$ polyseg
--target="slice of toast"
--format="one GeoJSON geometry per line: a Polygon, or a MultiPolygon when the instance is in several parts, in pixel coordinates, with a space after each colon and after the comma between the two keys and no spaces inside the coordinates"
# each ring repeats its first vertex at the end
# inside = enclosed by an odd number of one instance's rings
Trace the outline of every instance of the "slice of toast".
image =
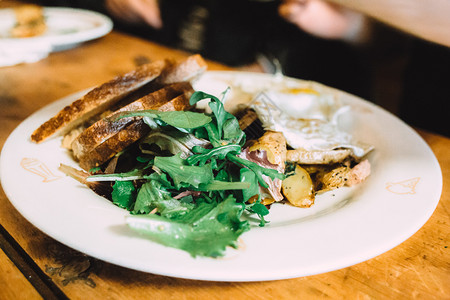
{"type": "MultiPolygon", "coordinates": [[[[144,123],[143,119],[139,118],[134,120],[126,126],[99,144],[86,154],[78,158],[80,166],[85,170],[88,171],[93,168],[100,166],[116,155],[118,153],[145,136],[151,131],[150,127],[144,123]]],[[[163,111],[186,110],[190,109],[189,99],[192,93],[188,91],[160,106],[157,110],[163,111]]]]}
{"type": "MultiPolygon", "coordinates": [[[[141,66],[134,70],[98,86],[79,99],[67,106],[34,131],[31,136],[31,141],[39,143],[56,134],[65,134],[75,128],[112,107],[127,96],[133,93],[137,93],[142,90],[154,91],[168,84],[186,81],[192,82],[207,70],[207,64],[201,56],[197,54],[180,61],[160,60],[141,66]]],[[[129,101],[132,101],[143,96],[142,95],[129,101]]],[[[125,105],[129,103],[125,103],[120,102],[120,105],[125,105]]]]}
{"type": "Polygon", "coordinates": [[[100,85],[89,92],[84,96],[64,108],[53,117],[44,123],[32,133],[31,140],[37,143],[41,142],[53,135],[57,133],[63,134],[76,127],[95,115],[105,111],[127,95],[153,80],[159,76],[166,65],[166,61],[162,60],[158,60],[148,64],[141,66],[134,70],[100,85]]]}
{"type": "Polygon", "coordinates": [[[130,117],[112,121],[113,115],[123,112],[132,111],[156,109],[170,100],[186,92],[193,93],[193,88],[189,82],[180,82],[178,83],[170,84],[131,103],[117,110],[106,117],[96,122],[85,130],[75,138],[71,144],[71,148],[74,156],[77,159],[84,156],[101,143],[121,130],[137,119],[136,118],[130,117]]]}
{"type": "Polygon", "coordinates": [[[183,60],[179,62],[172,61],[168,61],[166,67],[163,71],[161,75],[156,81],[160,84],[165,85],[177,82],[187,81],[192,83],[202,75],[207,69],[207,64],[200,54],[194,54],[183,60]]]}

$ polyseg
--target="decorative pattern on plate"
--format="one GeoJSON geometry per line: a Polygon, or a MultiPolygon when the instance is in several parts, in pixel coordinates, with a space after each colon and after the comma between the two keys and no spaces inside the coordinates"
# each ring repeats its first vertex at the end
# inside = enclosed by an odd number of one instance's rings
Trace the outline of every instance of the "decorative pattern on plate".
{"type": "Polygon", "coordinates": [[[391,192],[395,194],[416,194],[416,187],[419,181],[420,181],[420,177],[416,177],[416,178],[409,179],[398,182],[388,182],[386,185],[386,189],[391,192]]]}
{"type": "Polygon", "coordinates": [[[33,158],[23,158],[20,164],[25,170],[35,174],[44,178],[42,182],[50,182],[61,178],[61,176],[56,175],[52,173],[52,172],[44,163],[37,159],[33,158]]]}

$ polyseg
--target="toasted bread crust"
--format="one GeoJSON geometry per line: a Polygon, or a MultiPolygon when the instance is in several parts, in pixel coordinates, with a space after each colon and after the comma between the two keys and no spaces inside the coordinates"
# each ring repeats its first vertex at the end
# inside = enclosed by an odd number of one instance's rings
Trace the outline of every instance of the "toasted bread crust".
{"type": "Polygon", "coordinates": [[[125,97],[155,79],[155,87],[161,87],[168,84],[185,81],[192,82],[207,70],[207,65],[203,58],[199,55],[192,55],[186,59],[178,62],[171,62],[167,60],[160,60],[141,66],[134,70],[122,76],[119,76],[95,88],[81,98],[64,108],[53,117],[43,124],[32,133],[31,137],[31,141],[39,143],[57,133],[63,134],[78,126],[94,116],[99,114],[108,109],[125,97]]]}
{"type": "MultiPolygon", "coordinates": [[[[79,159],[98,145],[124,128],[138,118],[130,118],[123,118],[116,121],[111,121],[107,119],[101,119],[86,129],[70,144],[75,158],[79,159]]],[[[123,107],[109,115],[107,118],[111,118],[115,114],[122,112],[155,109],[168,102],[169,100],[174,98],[185,92],[193,91],[192,86],[187,82],[181,82],[168,85],[161,89],[139,99],[123,107]]]]}
{"type": "Polygon", "coordinates": [[[122,76],[118,76],[112,80],[101,85],[93,89],[84,96],[61,110],[60,112],[36,129],[31,136],[32,141],[38,143],[59,132],[64,133],[77,126],[93,116],[105,110],[130,93],[158,77],[166,65],[166,61],[160,60],[142,66],[122,76]]]}
{"type": "Polygon", "coordinates": [[[84,170],[88,171],[93,168],[99,166],[111,158],[115,155],[141,138],[150,132],[151,129],[145,124],[143,120],[136,120],[113,136],[106,140],[101,144],[94,148],[91,152],[80,159],[80,165],[84,170]]]}
{"type": "Polygon", "coordinates": [[[186,59],[179,62],[168,62],[166,67],[157,81],[161,84],[165,85],[177,82],[187,81],[192,82],[196,80],[199,76],[205,72],[207,68],[207,63],[200,55],[196,54],[190,56],[186,59]]]}
{"type": "Polygon", "coordinates": [[[189,100],[193,92],[193,90],[188,90],[183,93],[183,94],[178,96],[166,103],[160,106],[157,110],[160,111],[179,111],[188,110],[192,108],[193,107],[189,104],[189,100]]]}
{"type": "MultiPolygon", "coordinates": [[[[124,75],[102,84],[95,88],[79,99],[64,108],[34,131],[31,137],[32,141],[38,143],[56,134],[64,134],[82,125],[91,124],[106,114],[110,115],[119,112],[152,109],[157,109],[164,111],[185,110],[190,109],[189,99],[194,91],[190,83],[206,71],[207,65],[200,55],[193,55],[183,60],[179,61],[160,60],[140,67],[124,75]]],[[[131,118],[125,118],[112,122],[101,120],[67,140],[73,150],[74,158],[80,162],[80,166],[86,170],[102,165],[118,153],[147,134],[150,129],[144,122],[142,118],[135,117],[131,118]]]]}
{"type": "MultiPolygon", "coordinates": [[[[85,155],[79,158],[80,167],[87,171],[95,167],[101,166],[115,155],[137,141],[142,138],[150,132],[150,128],[146,125],[142,119],[138,119],[133,121],[127,126],[108,138],[85,155]]],[[[192,92],[188,91],[183,94],[176,97],[158,108],[158,110],[163,111],[185,110],[190,109],[189,100],[191,93],[192,92]]]]}

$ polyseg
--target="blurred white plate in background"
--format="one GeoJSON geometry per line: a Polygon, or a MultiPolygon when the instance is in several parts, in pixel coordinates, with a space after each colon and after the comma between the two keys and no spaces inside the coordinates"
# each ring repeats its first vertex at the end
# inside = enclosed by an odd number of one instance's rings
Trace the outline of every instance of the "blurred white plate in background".
{"type": "Polygon", "coordinates": [[[48,28],[44,34],[36,37],[24,38],[12,38],[9,33],[15,22],[14,10],[10,8],[0,10],[0,41],[4,42],[33,41],[45,42],[52,45],[54,51],[58,51],[77,46],[80,43],[104,36],[112,30],[113,24],[112,20],[108,17],[102,14],[92,11],[80,9],[68,8],[44,7],[44,14],[48,28]]]}

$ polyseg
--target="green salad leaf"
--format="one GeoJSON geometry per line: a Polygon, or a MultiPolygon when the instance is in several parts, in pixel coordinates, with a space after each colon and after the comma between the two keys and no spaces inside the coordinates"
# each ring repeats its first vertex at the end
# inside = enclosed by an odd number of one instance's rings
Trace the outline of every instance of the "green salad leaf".
{"type": "Polygon", "coordinates": [[[272,180],[276,178],[283,180],[284,178],[284,174],[279,173],[277,170],[273,169],[265,168],[253,162],[252,162],[240,157],[232,155],[230,153],[226,155],[229,160],[246,167],[254,172],[258,181],[260,185],[264,187],[268,187],[267,183],[263,179],[262,175],[265,175],[271,178],[272,180]]]}
{"type": "Polygon", "coordinates": [[[214,148],[210,149],[206,149],[198,146],[193,147],[192,150],[195,153],[199,153],[191,156],[187,158],[187,164],[194,165],[199,164],[200,166],[206,164],[206,162],[212,159],[225,159],[226,155],[229,153],[235,154],[239,154],[241,150],[241,146],[232,144],[230,145],[221,146],[214,148]]]}
{"type": "Polygon", "coordinates": [[[171,193],[167,189],[160,181],[154,180],[150,180],[142,185],[137,196],[133,211],[133,213],[138,214],[147,214],[151,212],[156,209],[161,216],[166,217],[172,217],[175,215],[185,214],[186,213],[193,208],[193,204],[186,202],[182,202],[172,198],[171,193]]]}
{"type": "Polygon", "coordinates": [[[213,180],[212,182],[205,184],[200,184],[198,189],[196,190],[203,191],[213,191],[232,190],[245,190],[251,187],[250,183],[242,182],[235,182],[225,181],[213,180]]]}
{"type": "MultiPolygon", "coordinates": [[[[223,145],[224,143],[243,143],[245,135],[239,126],[239,123],[235,116],[225,110],[224,106],[221,100],[213,95],[201,91],[197,91],[190,97],[190,104],[193,105],[204,99],[210,99],[209,106],[211,108],[214,117],[211,123],[206,124],[205,128],[212,144],[216,147],[223,145]]],[[[228,90],[222,94],[224,98],[228,90]]]]}
{"type": "Polygon", "coordinates": [[[227,247],[237,247],[237,241],[240,235],[249,230],[250,222],[241,220],[242,212],[247,211],[260,217],[260,226],[267,224],[264,218],[270,212],[261,202],[260,187],[267,187],[264,177],[284,179],[284,175],[273,169],[265,168],[240,156],[246,138],[235,116],[226,111],[222,101],[213,95],[198,91],[191,96],[190,102],[191,106],[204,99],[209,99],[210,114],[193,112],[163,112],[152,110],[120,113],[110,120],[127,117],[142,117],[151,129],[150,134],[139,142],[132,152],[125,151],[125,157],[135,157],[135,166],[126,169],[130,171],[114,174],[102,174],[98,169],[98,174],[88,177],[87,181],[114,181],[112,199],[114,204],[130,211],[127,221],[128,225],[152,240],[167,246],[185,250],[195,257],[200,256],[218,257],[223,256],[227,247]]]}
{"type": "Polygon", "coordinates": [[[198,188],[200,184],[207,184],[213,181],[214,178],[211,164],[206,164],[202,166],[192,166],[187,164],[185,160],[180,157],[180,155],[175,155],[170,157],[156,157],[155,160],[154,165],[158,168],[167,173],[173,180],[176,188],[181,188],[183,183],[188,184],[196,188],[198,188]]]}
{"type": "Polygon", "coordinates": [[[127,224],[133,229],[144,235],[152,240],[167,246],[184,250],[190,253],[193,257],[200,256],[218,257],[223,255],[227,246],[238,248],[237,240],[239,236],[250,228],[248,221],[241,221],[240,218],[244,210],[244,206],[239,204],[232,196],[230,196],[219,203],[209,203],[205,201],[199,203],[190,213],[178,218],[165,218],[156,214],[149,215],[127,216],[127,224]]]}
{"type": "Polygon", "coordinates": [[[136,196],[136,190],[132,181],[116,181],[114,185],[113,186],[112,199],[113,203],[119,206],[120,207],[130,210],[133,204],[134,204],[134,200],[136,196]]]}
{"type": "Polygon", "coordinates": [[[206,115],[206,114],[189,111],[169,111],[147,110],[143,110],[139,111],[122,112],[111,117],[111,121],[115,121],[119,119],[130,117],[141,117],[154,119],[162,121],[165,123],[174,127],[188,129],[198,128],[207,124],[212,121],[211,117],[206,115]]]}

